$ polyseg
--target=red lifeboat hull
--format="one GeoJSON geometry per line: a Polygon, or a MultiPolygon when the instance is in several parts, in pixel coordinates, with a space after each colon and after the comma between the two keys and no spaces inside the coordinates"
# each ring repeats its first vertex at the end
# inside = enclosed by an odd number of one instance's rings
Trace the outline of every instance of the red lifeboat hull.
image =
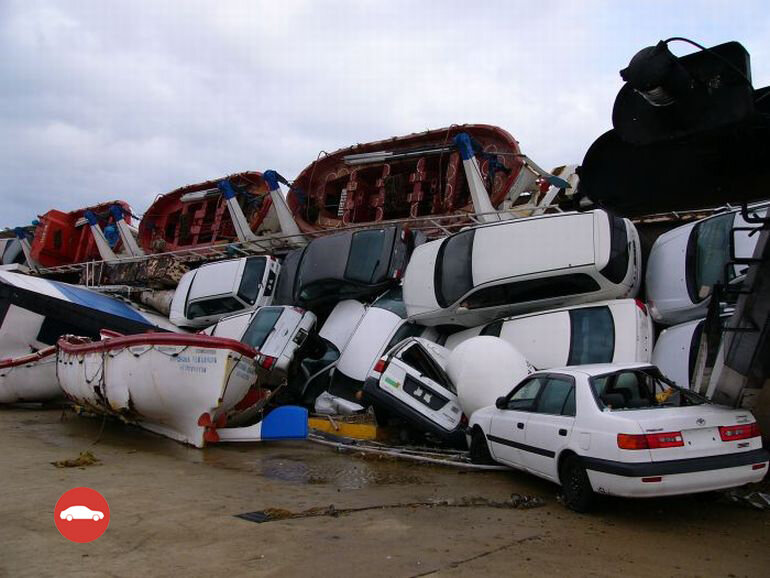
{"type": "Polygon", "coordinates": [[[131,224],[131,208],[125,201],[117,200],[68,212],[52,209],[40,217],[40,224],[36,227],[31,247],[31,257],[43,267],[51,267],[100,260],[101,256],[94,240],[90,227],[86,225],[76,226],[77,221],[84,217],[85,211],[90,211],[97,215],[101,229],[115,222],[109,210],[112,205],[118,205],[123,209],[124,219],[127,224],[131,224]]]}
{"type": "Polygon", "coordinates": [[[232,242],[238,239],[223,195],[213,193],[209,196],[190,202],[183,202],[182,197],[187,194],[216,189],[219,182],[224,178],[228,179],[235,189],[246,194],[239,197],[243,199],[254,199],[255,203],[240,202],[252,230],[256,231],[269,210],[271,203],[269,192],[260,172],[244,172],[183,187],[159,196],[145,213],[139,225],[139,244],[146,253],[157,253],[202,247],[214,244],[232,242]]]}
{"type": "Polygon", "coordinates": [[[466,132],[480,144],[485,155],[477,156],[483,177],[487,181],[493,168],[494,176],[489,186],[492,204],[497,207],[504,199],[523,167],[518,143],[506,130],[490,125],[466,124],[362,144],[341,149],[313,162],[299,174],[286,198],[295,219],[303,233],[355,224],[436,215],[446,215],[473,211],[470,195],[459,152],[454,149],[438,154],[434,152],[419,153],[424,150],[451,148],[455,135],[466,132]],[[396,159],[355,165],[346,162],[344,156],[390,151],[396,159]]]}

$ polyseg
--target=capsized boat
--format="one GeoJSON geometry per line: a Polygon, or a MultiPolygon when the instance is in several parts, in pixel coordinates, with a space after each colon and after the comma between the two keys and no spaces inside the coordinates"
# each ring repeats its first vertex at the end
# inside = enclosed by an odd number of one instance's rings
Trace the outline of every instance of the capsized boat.
{"type": "Polygon", "coordinates": [[[300,229],[305,232],[384,220],[448,214],[473,211],[471,192],[464,172],[463,159],[453,139],[459,134],[466,133],[473,140],[475,156],[492,205],[498,209],[516,183],[524,166],[518,143],[506,130],[490,125],[466,124],[351,146],[336,151],[309,164],[295,180],[287,196],[288,204],[300,229]]]}
{"type": "Polygon", "coordinates": [[[272,203],[268,187],[260,172],[245,172],[186,186],[157,197],[145,213],[139,225],[139,243],[146,253],[161,253],[231,242],[238,240],[238,232],[234,223],[227,197],[232,192],[250,230],[255,233],[269,227],[271,221],[268,217],[272,203]]]}
{"type": "Polygon", "coordinates": [[[109,209],[118,205],[122,217],[127,225],[131,225],[131,207],[124,201],[116,200],[68,212],[50,210],[40,217],[31,245],[31,257],[41,267],[53,267],[103,259],[86,216],[93,218],[102,229],[112,229],[116,231],[112,240],[117,251],[121,243],[117,234],[115,213],[109,209]]]}
{"type": "Polygon", "coordinates": [[[256,378],[255,365],[256,349],[231,339],[196,334],[145,333],[131,336],[112,336],[96,341],[70,335],[60,339],[57,372],[59,382],[66,396],[78,405],[97,413],[114,416],[154,432],[197,447],[224,439],[231,441],[261,441],[271,439],[305,438],[307,434],[307,412],[302,408],[278,408],[269,414],[270,420],[256,425],[238,428],[226,428],[229,414],[237,419],[239,411],[246,411],[260,399],[252,394],[256,378]]]}
{"type": "Polygon", "coordinates": [[[5,357],[24,356],[55,344],[61,335],[70,333],[98,339],[101,330],[105,329],[130,334],[145,332],[149,330],[181,332],[166,318],[118,298],[102,294],[84,287],[7,271],[0,270],[0,354],[5,357]]]}
{"type": "Polygon", "coordinates": [[[27,402],[42,402],[51,401],[63,397],[63,393],[59,385],[56,374],[56,346],[51,346],[34,353],[10,359],[0,360],[0,404],[27,402]]]}

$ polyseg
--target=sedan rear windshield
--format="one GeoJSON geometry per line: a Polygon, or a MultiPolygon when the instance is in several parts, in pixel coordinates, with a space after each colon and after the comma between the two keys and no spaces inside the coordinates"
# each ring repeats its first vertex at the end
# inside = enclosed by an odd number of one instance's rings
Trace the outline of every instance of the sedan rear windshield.
{"type": "Polygon", "coordinates": [[[686,276],[688,293],[692,302],[697,303],[709,296],[712,288],[715,284],[728,282],[732,279],[724,279],[725,266],[730,258],[731,231],[734,223],[734,213],[729,213],[720,216],[708,219],[697,224],[692,230],[688,243],[686,258],[686,276]]]}
{"type": "Polygon", "coordinates": [[[472,269],[472,253],[475,230],[471,229],[449,237],[443,242],[438,252],[434,279],[435,293],[437,301],[441,307],[447,307],[454,303],[473,288],[472,269]]]}
{"type": "Polygon", "coordinates": [[[259,310],[254,317],[242,337],[241,341],[257,349],[262,346],[271,332],[283,312],[283,308],[279,307],[264,307],[259,310]]]}
{"type": "Polygon", "coordinates": [[[600,408],[613,411],[620,410],[632,410],[690,406],[705,404],[707,399],[691,391],[680,388],[670,381],[648,370],[626,370],[591,378],[590,383],[596,400],[600,408]]]}
{"type": "Polygon", "coordinates": [[[234,297],[226,297],[197,301],[189,304],[187,309],[186,318],[191,319],[214,315],[219,315],[238,311],[244,308],[243,304],[234,297]]]}

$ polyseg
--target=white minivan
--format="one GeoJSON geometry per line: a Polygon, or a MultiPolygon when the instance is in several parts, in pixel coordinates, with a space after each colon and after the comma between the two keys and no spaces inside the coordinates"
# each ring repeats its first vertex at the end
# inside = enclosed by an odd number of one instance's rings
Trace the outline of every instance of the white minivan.
{"type": "MultiPolygon", "coordinates": [[[[648,305],[655,321],[666,325],[677,324],[705,317],[708,309],[713,288],[718,283],[739,283],[749,266],[745,264],[727,265],[731,258],[731,244],[737,258],[752,257],[759,235],[744,229],[755,229],[759,226],[745,221],[740,210],[736,209],[675,228],[658,237],[652,247],[647,263],[645,286],[648,305]]],[[[767,202],[755,205],[751,210],[760,218],[768,215],[767,202]]]]}
{"type": "Polygon", "coordinates": [[[180,327],[202,328],[213,324],[223,317],[241,311],[249,311],[272,303],[274,290],[280,267],[278,260],[270,256],[254,256],[207,263],[183,275],[174,293],[169,315],[170,321],[180,327]]]}
{"type": "Polygon", "coordinates": [[[457,325],[472,327],[503,316],[601,300],[636,296],[641,280],[641,254],[638,233],[630,220],[613,216],[601,209],[582,213],[563,213],[518,219],[474,227],[416,248],[406,269],[403,287],[404,300],[410,320],[426,325],[457,325]]]}
{"type": "Polygon", "coordinates": [[[616,299],[500,319],[486,325],[463,330],[448,336],[443,345],[451,350],[464,341],[480,335],[488,335],[499,337],[513,345],[536,369],[599,363],[620,363],[647,362],[651,360],[654,336],[653,324],[645,305],[637,299],[616,299]]]}

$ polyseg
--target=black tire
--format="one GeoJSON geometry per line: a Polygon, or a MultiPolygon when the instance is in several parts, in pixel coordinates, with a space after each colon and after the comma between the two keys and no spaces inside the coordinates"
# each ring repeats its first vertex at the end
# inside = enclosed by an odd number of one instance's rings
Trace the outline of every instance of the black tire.
{"type": "Polygon", "coordinates": [[[490,453],[486,438],[483,432],[479,427],[475,427],[472,432],[471,441],[469,452],[472,463],[477,464],[490,465],[495,463],[490,453]]]}
{"type": "Polygon", "coordinates": [[[582,513],[589,511],[594,503],[595,496],[585,469],[580,459],[576,456],[571,456],[566,459],[561,469],[560,476],[563,496],[565,505],[571,510],[582,513]]]}

